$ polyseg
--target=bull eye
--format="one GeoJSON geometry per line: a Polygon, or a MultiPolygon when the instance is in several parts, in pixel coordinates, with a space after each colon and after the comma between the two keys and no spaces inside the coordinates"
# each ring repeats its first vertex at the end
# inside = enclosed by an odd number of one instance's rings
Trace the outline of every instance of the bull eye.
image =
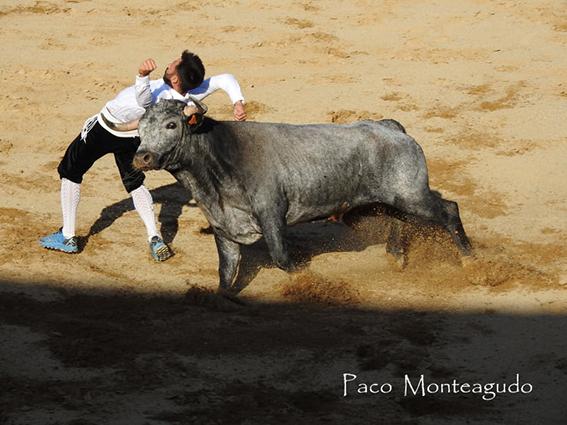
{"type": "Polygon", "coordinates": [[[169,129],[175,129],[177,126],[178,125],[174,122],[169,122],[168,124],[167,122],[166,128],[169,129]]]}

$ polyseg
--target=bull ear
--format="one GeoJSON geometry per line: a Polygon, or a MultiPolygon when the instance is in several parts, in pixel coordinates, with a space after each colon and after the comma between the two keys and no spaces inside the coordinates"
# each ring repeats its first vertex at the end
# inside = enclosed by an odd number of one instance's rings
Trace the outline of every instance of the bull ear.
{"type": "Polygon", "coordinates": [[[201,113],[195,108],[187,106],[184,110],[183,113],[185,117],[185,121],[189,126],[190,131],[193,132],[199,128],[203,121],[203,114],[201,113]]]}
{"type": "Polygon", "coordinates": [[[189,98],[193,105],[188,105],[183,109],[183,113],[186,118],[186,121],[190,128],[190,131],[193,132],[199,128],[203,121],[203,115],[207,112],[208,108],[202,103],[197,99],[189,95],[189,98]]]}
{"type": "Polygon", "coordinates": [[[199,113],[193,113],[187,118],[187,122],[192,130],[197,128],[202,123],[203,119],[203,115],[199,113]]]}
{"type": "Polygon", "coordinates": [[[191,126],[196,125],[198,122],[197,115],[195,114],[193,114],[188,118],[187,123],[191,126]]]}

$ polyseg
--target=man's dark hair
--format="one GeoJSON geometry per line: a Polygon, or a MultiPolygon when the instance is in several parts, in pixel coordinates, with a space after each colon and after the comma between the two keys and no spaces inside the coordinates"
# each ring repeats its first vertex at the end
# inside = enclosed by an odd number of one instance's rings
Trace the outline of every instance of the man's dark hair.
{"type": "Polygon", "coordinates": [[[200,58],[186,49],[181,56],[181,61],[177,67],[177,71],[181,81],[181,87],[184,92],[186,92],[199,86],[203,82],[205,74],[205,68],[200,58]]]}

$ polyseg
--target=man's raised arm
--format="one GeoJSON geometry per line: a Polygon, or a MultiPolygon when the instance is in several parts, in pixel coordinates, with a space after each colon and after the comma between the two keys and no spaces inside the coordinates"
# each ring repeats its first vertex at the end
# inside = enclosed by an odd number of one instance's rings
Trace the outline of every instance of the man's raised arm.
{"type": "Polygon", "coordinates": [[[239,84],[235,77],[231,74],[227,73],[213,76],[203,81],[201,85],[195,89],[190,91],[190,94],[200,100],[220,89],[224,91],[229,97],[233,106],[233,113],[236,120],[241,121],[246,120],[246,115],[244,103],[244,98],[239,84]]]}
{"type": "Polygon", "coordinates": [[[139,67],[138,74],[136,78],[135,88],[136,100],[139,106],[146,108],[150,106],[152,101],[152,96],[150,88],[149,74],[157,68],[157,63],[152,59],[150,58],[141,63],[139,67]]]}

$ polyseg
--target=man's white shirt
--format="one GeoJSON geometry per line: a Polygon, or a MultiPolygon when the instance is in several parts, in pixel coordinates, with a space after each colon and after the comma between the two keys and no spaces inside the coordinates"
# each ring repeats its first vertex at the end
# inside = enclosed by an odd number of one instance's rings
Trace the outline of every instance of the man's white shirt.
{"type": "Polygon", "coordinates": [[[119,137],[133,137],[138,136],[137,130],[118,132],[108,127],[100,117],[100,114],[104,114],[105,118],[114,123],[127,123],[141,118],[147,107],[164,99],[174,99],[189,103],[189,96],[201,100],[220,89],[227,93],[233,105],[238,101],[244,101],[240,86],[234,76],[230,74],[220,74],[207,79],[198,87],[189,91],[186,95],[182,95],[171,87],[162,79],[150,80],[148,76],[144,77],[137,76],[135,84],[123,90],[113,99],[108,102],[97,116],[98,122],[109,132],[119,137]]]}

